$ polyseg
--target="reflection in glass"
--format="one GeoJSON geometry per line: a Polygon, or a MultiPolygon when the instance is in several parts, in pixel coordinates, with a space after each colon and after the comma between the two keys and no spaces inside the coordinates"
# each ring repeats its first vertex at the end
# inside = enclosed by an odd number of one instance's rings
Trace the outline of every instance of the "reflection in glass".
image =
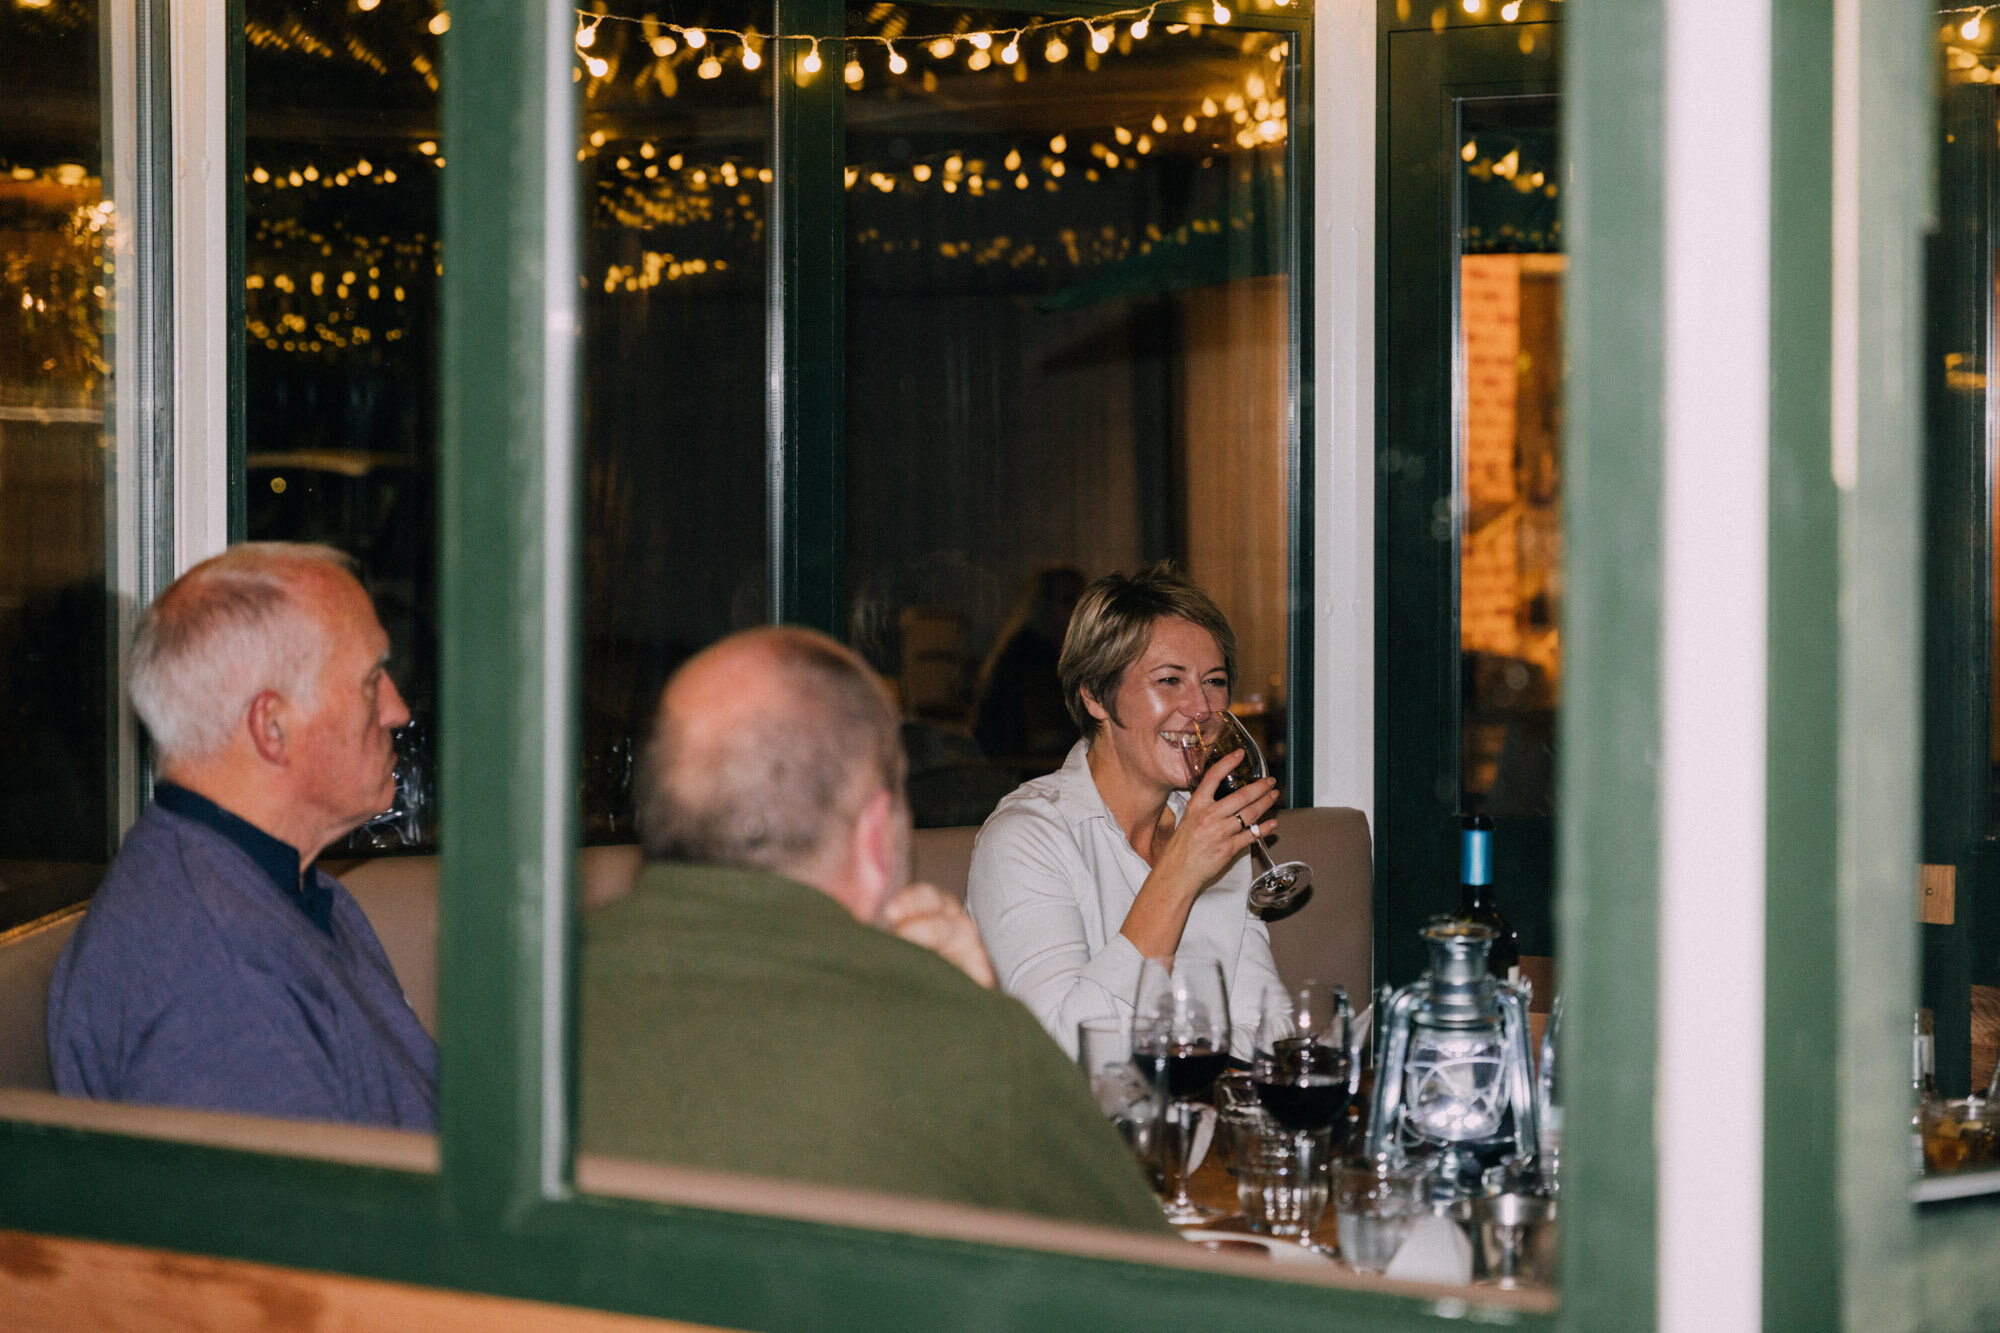
{"type": "Polygon", "coordinates": [[[900,686],[919,825],[977,823],[1022,777],[1054,768],[1073,737],[1052,704],[1052,653],[1081,580],[1171,556],[1217,597],[1241,639],[1235,707],[1282,771],[1279,717],[1287,637],[1287,468],[1292,444],[1286,190],[1288,45],[1284,34],[1197,25],[1084,24],[926,5],[851,11],[846,73],[846,586],[851,640],[900,686]],[[1007,710],[1049,722],[999,728],[986,720],[1007,710]]]}
{"type": "Polygon", "coordinates": [[[404,757],[398,815],[363,828],[329,854],[434,845],[434,769],[431,743],[436,719],[436,464],[439,301],[438,186],[443,163],[438,116],[438,39],[424,14],[404,4],[359,8],[329,0],[245,0],[245,506],[249,539],[325,542],[355,556],[392,643],[391,669],[414,717],[398,741],[404,757]]]}
{"type": "Polygon", "coordinates": [[[115,833],[111,791],[113,614],[107,583],[111,476],[107,472],[109,366],[105,324],[113,211],[105,190],[99,82],[100,39],[96,5],[0,6],[0,930],[86,896],[101,875],[115,833]]]}
{"type": "Polygon", "coordinates": [[[1562,671],[1559,619],[1562,585],[1560,407],[1563,274],[1556,174],[1558,155],[1553,98],[1517,98],[1463,102],[1460,160],[1459,359],[1462,525],[1459,555],[1461,676],[1461,808],[1505,815],[1554,814],[1554,728],[1562,671]]]}
{"type": "Polygon", "coordinates": [[[766,621],[770,606],[765,502],[769,207],[773,185],[771,71],[759,32],[770,30],[770,6],[720,0],[703,5],[619,5],[621,19],[600,21],[579,53],[584,105],[580,161],[589,220],[584,242],[585,639],[582,777],[586,834],[598,840],[632,840],[631,787],[636,749],[666,676],[687,657],[728,632],[766,621]],[[753,35],[693,46],[667,24],[753,35]]]}
{"type": "MultiPolygon", "coordinates": [[[[767,200],[771,184],[769,68],[723,67],[663,26],[662,13],[637,3],[592,26],[575,64],[584,122],[577,155],[588,216],[583,241],[585,506],[585,683],[581,780],[586,837],[629,840],[634,742],[667,671],[703,644],[767,615],[763,462],[767,200]]],[[[325,541],[357,557],[393,641],[393,669],[415,719],[398,740],[404,758],[397,809],[348,840],[347,853],[434,848],[437,615],[435,491],[440,252],[439,18],[434,9],[303,0],[247,0],[245,117],[247,518],[250,538],[325,541]]],[[[768,6],[722,3],[674,12],[671,22],[756,32],[768,6]]]]}

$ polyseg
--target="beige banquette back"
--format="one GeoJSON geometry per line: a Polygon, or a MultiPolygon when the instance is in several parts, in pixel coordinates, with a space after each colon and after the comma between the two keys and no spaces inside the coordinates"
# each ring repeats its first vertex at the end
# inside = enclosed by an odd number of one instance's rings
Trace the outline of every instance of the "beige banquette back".
{"type": "MultiPolygon", "coordinates": [[[[1314,892],[1303,907],[1269,926],[1279,972],[1291,981],[1311,977],[1343,983],[1362,1006],[1372,978],[1372,855],[1366,818],[1353,808],[1315,808],[1283,812],[1275,848],[1314,867],[1314,892]]],[[[383,857],[329,868],[340,877],[369,916],[411,1004],[425,1026],[435,1032],[438,863],[434,856],[383,857]]],[[[0,1087],[50,1088],[44,1029],[47,984],[57,956],[82,915],[80,908],[0,937],[0,1087]]],[[[912,874],[963,898],[976,827],[917,830],[912,841],[912,874]]],[[[584,848],[579,854],[579,888],[586,910],[628,893],[641,859],[636,846],[584,848]]]]}

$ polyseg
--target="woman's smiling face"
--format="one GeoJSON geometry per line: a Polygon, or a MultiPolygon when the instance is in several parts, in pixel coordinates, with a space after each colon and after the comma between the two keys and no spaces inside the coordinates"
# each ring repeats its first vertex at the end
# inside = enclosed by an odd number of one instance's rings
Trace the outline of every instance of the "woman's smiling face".
{"type": "Polygon", "coordinates": [[[1125,671],[1110,709],[1086,694],[1086,707],[1101,724],[1091,746],[1110,746],[1110,757],[1130,776],[1164,791],[1191,786],[1180,740],[1206,726],[1210,717],[1229,706],[1230,685],[1221,651],[1211,634],[1187,620],[1176,617],[1156,621],[1146,647],[1125,671]]]}

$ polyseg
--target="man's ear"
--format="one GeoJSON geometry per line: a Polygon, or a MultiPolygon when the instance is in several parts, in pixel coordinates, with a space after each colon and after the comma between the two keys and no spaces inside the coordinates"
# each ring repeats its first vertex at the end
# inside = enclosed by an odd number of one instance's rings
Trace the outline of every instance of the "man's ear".
{"type": "Polygon", "coordinates": [[[287,736],[285,730],[288,714],[283,697],[273,690],[263,690],[253,697],[246,714],[246,725],[253,748],[265,762],[282,767],[287,761],[287,736]]]}
{"type": "Polygon", "coordinates": [[[884,904],[903,886],[898,882],[897,806],[894,797],[886,789],[875,793],[863,806],[855,821],[852,859],[857,901],[848,904],[858,919],[872,922],[878,918],[884,904]]]}

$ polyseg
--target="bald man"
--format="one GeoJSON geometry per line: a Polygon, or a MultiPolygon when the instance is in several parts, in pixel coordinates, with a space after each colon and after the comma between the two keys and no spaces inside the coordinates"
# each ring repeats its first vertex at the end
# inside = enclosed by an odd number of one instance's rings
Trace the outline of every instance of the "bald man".
{"type": "Polygon", "coordinates": [[[393,731],[410,717],[386,669],[389,640],[344,555],[319,545],[243,544],[192,568],[161,593],[140,619],[130,672],[133,705],[153,742],[160,775],[153,803],[132,828],[53,972],[46,1020],[57,1090],[69,1095],[418,1129],[434,1127],[436,1049],[412,1012],[363,912],[339,882],[314,865],[322,851],[395,800],[393,731]]]}
{"type": "Polygon", "coordinates": [[[631,895],[594,912],[585,925],[581,1092],[582,1144],[591,1151],[908,1194],[1153,1232],[1166,1231],[1155,1197],[1077,1071],[1019,1003],[992,990],[992,972],[974,926],[955,900],[929,886],[907,886],[908,816],[897,718],[879,681],[851,651],[811,631],[768,628],[730,637],[689,661],[663,691],[637,803],[648,862],[631,895]]]}

